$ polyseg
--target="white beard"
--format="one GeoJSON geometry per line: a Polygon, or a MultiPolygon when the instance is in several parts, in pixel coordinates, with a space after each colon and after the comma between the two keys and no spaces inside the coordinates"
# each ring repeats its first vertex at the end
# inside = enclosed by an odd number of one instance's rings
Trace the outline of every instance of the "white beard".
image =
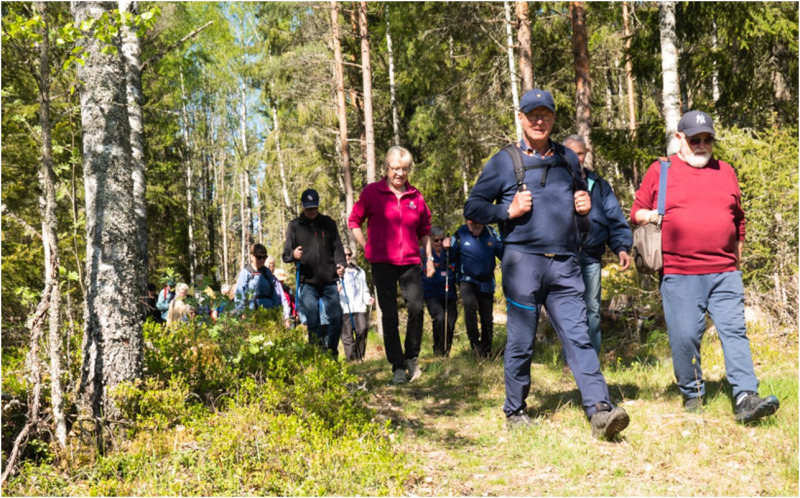
{"type": "Polygon", "coordinates": [[[681,157],[686,163],[692,167],[699,169],[705,167],[711,158],[711,153],[703,154],[699,154],[693,153],[687,157],[681,157]]]}

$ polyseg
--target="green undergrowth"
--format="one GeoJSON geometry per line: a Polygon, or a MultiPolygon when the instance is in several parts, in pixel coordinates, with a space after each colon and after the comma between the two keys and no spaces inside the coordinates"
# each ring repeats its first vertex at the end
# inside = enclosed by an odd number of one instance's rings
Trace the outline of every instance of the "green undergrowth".
{"type": "Polygon", "coordinates": [[[3,490],[5,495],[94,495],[115,496],[138,495],[401,495],[414,469],[398,446],[392,424],[379,420],[367,405],[368,393],[346,365],[307,343],[305,332],[284,329],[275,315],[260,312],[242,319],[228,318],[213,325],[197,322],[166,329],[150,323],[145,326],[147,376],[143,380],[121,384],[111,395],[129,423],[124,425],[124,434],[106,454],[84,456],[75,448],[55,461],[27,462],[3,490]]]}

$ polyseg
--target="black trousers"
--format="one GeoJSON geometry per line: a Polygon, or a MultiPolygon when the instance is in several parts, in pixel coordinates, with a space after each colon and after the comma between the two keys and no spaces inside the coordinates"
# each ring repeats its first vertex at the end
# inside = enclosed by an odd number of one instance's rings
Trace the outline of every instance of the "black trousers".
{"type": "Polygon", "coordinates": [[[445,313],[445,297],[430,297],[425,299],[428,310],[432,320],[433,338],[433,351],[435,355],[444,356],[449,355],[453,339],[455,324],[457,317],[457,297],[448,297],[446,305],[447,313],[445,313]],[[445,316],[447,314],[447,333],[445,336],[445,316]]]}
{"type": "Polygon", "coordinates": [[[486,355],[490,354],[492,345],[493,333],[493,294],[480,292],[479,285],[471,282],[460,282],[460,288],[461,296],[464,308],[464,319],[467,333],[471,346],[481,354],[486,355]],[[477,314],[480,315],[481,330],[479,332],[477,314]]]}
{"type": "Polygon", "coordinates": [[[363,360],[366,350],[366,343],[368,331],[367,312],[359,312],[357,313],[345,313],[343,317],[341,339],[344,349],[346,358],[350,361],[363,360]],[[355,342],[353,335],[353,323],[355,323],[355,342]]]}
{"type": "Polygon", "coordinates": [[[381,308],[385,350],[388,362],[392,365],[393,372],[397,370],[406,368],[405,360],[417,358],[420,351],[424,316],[422,276],[420,266],[415,264],[401,266],[383,263],[374,263],[372,267],[372,273],[376,288],[378,301],[381,308]],[[408,317],[406,327],[405,352],[400,340],[397,300],[397,292],[398,282],[408,310],[408,317]]]}

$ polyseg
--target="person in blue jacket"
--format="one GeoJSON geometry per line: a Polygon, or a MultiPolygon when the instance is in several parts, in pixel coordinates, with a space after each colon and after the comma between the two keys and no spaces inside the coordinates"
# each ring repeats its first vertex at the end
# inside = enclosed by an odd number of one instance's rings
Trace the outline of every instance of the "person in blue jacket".
{"type": "MultiPolygon", "coordinates": [[[[439,226],[432,226],[430,232],[431,246],[435,272],[431,277],[427,277],[425,265],[421,265],[423,288],[423,297],[429,312],[433,325],[433,350],[435,356],[449,356],[452,344],[457,316],[457,294],[453,259],[449,247],[444,247],[450,245],[443,228],[439,226]],[[447,323],[445,332],[445,320],[447,323]]],[[[420,249],[422,261],[426,261],[425,248],[420,249]]]]}
{"type": "Polygon", "coordinates": [[[582,277],[585,285],[584,300],[586,304],[589,335],[593,347],[599,356],[601,344],[601,282],[602,258],[607,245],[619,257],[619,271],[625,271],[631,266],[631,259],[628,252],[633,244],[632,231],[609,183],[593,171],[584,166],[587,148],[584,138],[579,135],[570,135],[564,141],[564,146],[574,151],[579,159],[591,198],[593,208],[590,213],[591,228],[579,254],[582,277]]]}
{"type": "Polygon", "coordinates": [[[583,408],[590,422],[593,436],[612,438],[628,426],[629,417],[623,408],[613,406],[597,355],[589,339],[583,295],[584,288],[577,256],[581,237],[579,216],[585,216],[592,208],[585,180],[580,177],[580,164],[575,153],[550,139],[555,117],[555,105],[551,93],[540,89],[531,89],[521,98],[518,116],[524,135],[517,145],[500,151],[490,158],[473,188],[464,207],[464,218],[485,224],[501,223],[504,246],[502,263],[503,289],[508,303],[507,338],[504,360],[506,396],[503,408],[509,428],[531,426],[525,403],[531,387],[531,366],[537,325],[541,307],[545,305],[581,394],[583,408]],[[518,181],[513,156],[521,161],[521,176],[518,181]]]}
{"type": "Polygon", "coordinates": [[[251,246],[249,257],[249,262],[239,273],[235,288],[235,310],[240,311],[246,308],[253,309],[260,308],[276,308],[281,307],[281,299],[275,290],[275,278],[265,265],[267,257],[267,249],[261,244],[256,243],[251,246]]]}
{"type": "Polygon", "coordinates": [[[166,282],[166,286],[159,292],[156,307],[161,313],[161,323],[166,323],[170,303],[176,296],[175,280],[169,277],[166,282]]]}
{"type": "Polygon", "coordinates": [[[491,358],[493,332],[493,312],[495,284],[494,272],[496,265],[496,259],[502,259],[504,249],[502,239],[492,227],[467,219],[466,223],[457,230],[451,242],[453,255],[457,261],[456,265],[464,311],[464,320],[472,351],[480,358],[491,358]],[[480,332],[478,326],[478,315],[480,315],[480,332]]]}

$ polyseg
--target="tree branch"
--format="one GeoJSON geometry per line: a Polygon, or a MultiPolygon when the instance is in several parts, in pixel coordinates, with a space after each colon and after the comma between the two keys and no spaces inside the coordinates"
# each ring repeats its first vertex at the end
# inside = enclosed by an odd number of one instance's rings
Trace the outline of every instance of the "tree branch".
{"type": "Polygon", "coordinates": [[[149,59],[142,64],[141,69],[142,74],[148,65],[155,62],[166,54],[182,44],[187,40],[194,37],[201,31],[210,25],[214,23],[214,21],[209,21],[204,25],[196,29],[185,36],[162,51],[160,53],[150,57],[149,59]]]}

